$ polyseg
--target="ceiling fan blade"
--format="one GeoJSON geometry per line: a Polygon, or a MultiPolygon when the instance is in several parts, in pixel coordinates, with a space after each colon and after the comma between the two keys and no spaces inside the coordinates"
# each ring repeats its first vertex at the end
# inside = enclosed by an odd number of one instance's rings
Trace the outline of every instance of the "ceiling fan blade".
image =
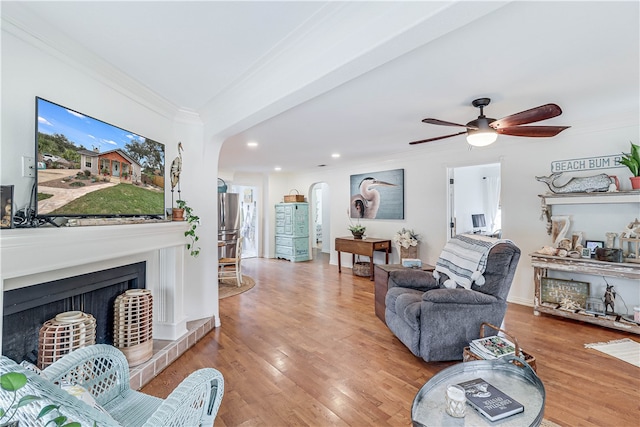
{"type": "Polygon", "coordinates": [[[437,137],[412,142],[408,143],[411,145],[434,141],[460,135],[468,133],[465,131],[463,132],[456,133],[454,134],[437,137]]]}
{"type": "Polygon", "coordinates": [[[447,126],[462,127],[474,129],[478,129],[477,128],[473,126],[469,126],[465,125],[441,120],[432,118],[426,118],[421,121],[428,124],[430,124],[447,126]]]}
{"type": "Polygon", "coordinates": [[[554,104],[546,104],[541,106],[510,115],[495,121],[489,125],[495,129],[510,127],[525,124],[532,123],[558,116],[562,114],[562,111],[558,105],[554,104]]]}
{"type": "Polygon", "coordinates": [[[562,131],[570,127],[571,126],[515,126],[511,127],[507,127],[501,128],[496,129],[497,133],[506,135],[526,137],[552,137],[558,134],[562,131]]]}

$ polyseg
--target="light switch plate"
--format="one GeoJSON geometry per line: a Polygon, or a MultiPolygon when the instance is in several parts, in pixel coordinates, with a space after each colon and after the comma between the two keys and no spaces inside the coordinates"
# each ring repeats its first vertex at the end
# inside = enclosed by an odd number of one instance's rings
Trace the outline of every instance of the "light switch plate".
{"type": "Polygon", "coordinates": [[[23,177],[30,177],[35,178],[36,171],[35,164],[35,159],[32,157],[23,156],[22,159],[22,169],[23,177]]]}

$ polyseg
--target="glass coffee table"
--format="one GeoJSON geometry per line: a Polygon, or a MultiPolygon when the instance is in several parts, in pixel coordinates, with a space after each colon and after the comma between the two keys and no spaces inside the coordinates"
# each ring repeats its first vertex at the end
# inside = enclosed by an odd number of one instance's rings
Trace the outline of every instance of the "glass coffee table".
{"type": "Polygon", "coordinates": [[[514,360],[522,360],[511,357],[494,360],[483,360],[460,363],[445,369],[434,376],[421,388],[414,399],[411,412],[411,416],[414,427],[445,426],[490,426],[511,427],[538,426],[542,422],[545,402],[545,391],[542,382],[533,370],[526,364],[522,367],[509,362],[514,360]],[[483,379],[496,387],[517,401],[524,405],[524,412],[493,422],[486,418],[467,404],[465,418],[455,418],[447,414],[445,410],[445,392],[448,385],[464,382],[479,377],[483,379]]]}

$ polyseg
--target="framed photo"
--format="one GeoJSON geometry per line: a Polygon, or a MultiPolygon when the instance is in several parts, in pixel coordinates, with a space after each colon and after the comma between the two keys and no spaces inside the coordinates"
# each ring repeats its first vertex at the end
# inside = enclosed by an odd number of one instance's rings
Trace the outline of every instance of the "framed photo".
{"type": "Polygon", "coordinates": [[[591,258],[591,249],[587,247],[584,247],[582,250],[581,257],[584,258],[591,258]]]}
{"type": "Polygon", "coordinates": [[[0,187],[0,228],[4,229],[13,228],[13,195],[14,185],[4,185],[0,187]]]}
{"type": "Polygon", "coordinates": [[[355,175],[350,175],[350,218],[377,219],[404,219],[404,169],[373,172],[355,175]]]}
{"type": "Polygon", "coordinates": [[[598,248],[603,248],[604,246],[604,242],[602,241],[598,241],[586,240],[585,244],[586,245],[584,246],[590,250],[590,257],[594,257],[595,255],[595,250],[598,248]]]}

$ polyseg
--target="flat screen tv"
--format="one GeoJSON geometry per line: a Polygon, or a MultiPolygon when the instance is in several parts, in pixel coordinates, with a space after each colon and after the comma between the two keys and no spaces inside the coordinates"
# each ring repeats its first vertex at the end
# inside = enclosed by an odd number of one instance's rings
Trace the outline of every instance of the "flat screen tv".
{"type": "Polygon", "coordinates": [[[163,144],[36,96],[36,123],[37,199],[36,216],[41,217],[164,217],[164,186],[165,150],[163,144]]]}

